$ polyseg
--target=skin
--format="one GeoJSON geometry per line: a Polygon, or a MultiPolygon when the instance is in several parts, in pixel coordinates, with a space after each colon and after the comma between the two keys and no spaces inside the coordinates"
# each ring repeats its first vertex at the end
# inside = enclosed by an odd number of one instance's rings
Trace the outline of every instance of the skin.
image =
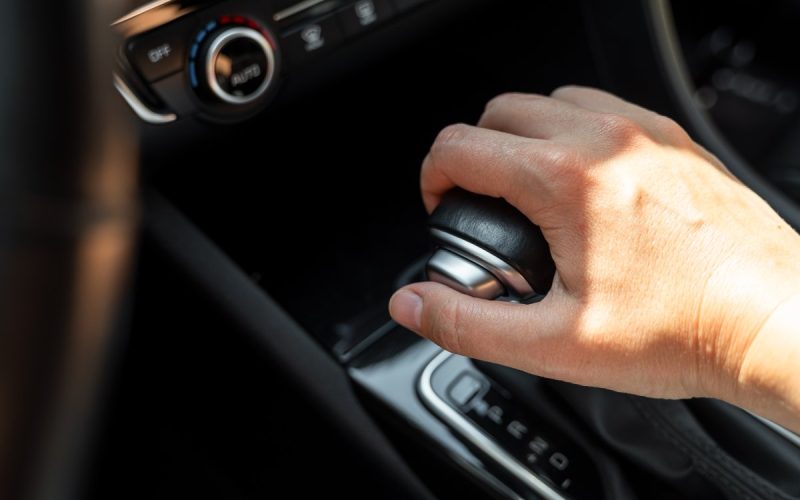
{"type": "Polygon", "coordinates": [[[415,283],[396,292],[389,305],[395,321],[453,352],[510,366],[541,376],[647,396],[667,398],[714,397],[742,406],[800,432],[800,237],[763,200],[733,177],[715,157],[698,145],[674,121],[599,90],[564,86],[548,96],[505,93],[489,102],[477,126],[456,124],[442,130],[424,161],[420,180],[426,210],[433,211],[444,193],[456,186],[481,194],[504,198],[541,227],[557,267],[551,291],[540,303],[524,305],[470,298],[438,283],[415,283]]]}

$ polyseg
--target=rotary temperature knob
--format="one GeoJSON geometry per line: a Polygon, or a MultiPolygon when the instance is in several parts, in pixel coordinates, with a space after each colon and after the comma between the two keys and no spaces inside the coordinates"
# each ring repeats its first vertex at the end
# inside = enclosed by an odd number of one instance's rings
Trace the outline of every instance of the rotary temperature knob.
{"type": "Polygon", "coordinates": [[[238,17],[224,17],[207,25],[196,37],[190,51],[189,71],[190,83],[202,99],[210,103],[222,103],[239,106],[254,103],[264,96],[274,80],[276,69],[276,56],[272,38],[267,30],[251,20],[238,17]]]}

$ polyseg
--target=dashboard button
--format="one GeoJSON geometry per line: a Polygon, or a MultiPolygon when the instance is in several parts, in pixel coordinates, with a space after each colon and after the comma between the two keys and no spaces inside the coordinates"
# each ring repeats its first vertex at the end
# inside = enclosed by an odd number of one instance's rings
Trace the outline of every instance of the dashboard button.
{"type": "Polygon", "coordinates": [[[329,17],[307,24],[296,30],[283,36],[283,45],[286,56],[292,63],[299,64],[316,55],[326,52],[340,44],[343,40],[343,35],[334,17],[329,17]]]}
{"type": "Polygon", "coordinates": [[[395,10],[388,0],[360,0],[347,7],[338,14],[345,36],[354,36],[383,22],[391,17],[395,10]]]}
{"type": "Polygon", "coordinates": [[[153,82],[183,69],[185,56],[185,47],[182,34],[179,30],[163,29],[134,38],[128,42],[127,49],[129,59],[135,67],[148,82],[153,82]]]}
{"type": "Polygon", "coordinates": [[[554,452],[550,457],[549,461],[551,465],[560,471],[564,471],[567,467],[569,463],[568,458],[564,454],[559,452],[554,452]]]}

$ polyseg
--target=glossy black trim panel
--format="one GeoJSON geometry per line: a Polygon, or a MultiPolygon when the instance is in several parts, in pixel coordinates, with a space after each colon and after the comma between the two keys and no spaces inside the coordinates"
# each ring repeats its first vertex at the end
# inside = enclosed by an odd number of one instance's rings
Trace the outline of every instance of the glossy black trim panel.
{"type": "Polygon", "coordinates": [[[397,491],[405,493],[408,498],[433,499],[432,495],[409,468],[358,400],[343,368],[237,266],[189,221],[168,202],[155,193],[150,195],[146,204],[145,226],[148,233],[175,264],[231,318],[231,334],[238,332],[251,337],[267,357],[283,372],[295,382],[343,434],[362,453],[375,463],[377,470],[386,472],[386,478],[397,491]]]}

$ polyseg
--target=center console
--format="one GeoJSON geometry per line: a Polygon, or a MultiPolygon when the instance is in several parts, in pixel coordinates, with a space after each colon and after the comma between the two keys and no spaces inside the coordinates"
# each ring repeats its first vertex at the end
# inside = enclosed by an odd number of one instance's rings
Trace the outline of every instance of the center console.
{"type": "MultiPolygon", "coordinates": [[[[115,85],[144,123],[153,141],[144,148],[152,187],[230,257],[252,288],[269,295],[348,376],[350,387],[417,474],[431,485],[449,483],[441,498],[465,484],[471,498],[655,498],[690,496],[720,498],[729,493],[776,493],[765,480],[770,469],[785,471],[793,451],[764,435],[751,440],[740,411],[725,419],[704,403],[658,402],[548,381],[447,353],[390,321],[385,307],[392,291],[406,282],[422,279],[426,261],[437,245],[439,258],[430,269],[466,289],[488,290],[486,296],[527,302],[546,292],[549,274],[528,278],[535,285],[525,288],[513,273],[497,277],[504,265],[443,234],[432,242],[418,194],[418,168],[436,133],[451,122],[475,122],[490,98],[509,89],[544,93],[567,81],[599,85],[576,5],[550,7],[530,2],[468,2],[460,0],[286,1],[237,0],[213,1],[156,1],[119,19],[114,26],[121,38],[115,85]],[[732,463],[752,463],[753,442],[767,442],[782,457],[755,473],[730,474],[732,463]],[[476,279],[459,280],[455,269],[474,269],[476,279]],[[182,124],[197,128],[179,138],[182,124]],[[748,439],[740,449],[732,434],[748,439]],[[178,137],[187,147],[170,147],[178,137]],[[557,40],[559,52],[548,49],[557,40]]],[[[172,228],[161,228],[158,236],[184,256],[192,251],[172,228]]],[[[219,263],[204,260],[196,263],[201,273],[219,263]]],[[[240,295],[228,294],[227,300],[238,304],[240,295]]]]}

